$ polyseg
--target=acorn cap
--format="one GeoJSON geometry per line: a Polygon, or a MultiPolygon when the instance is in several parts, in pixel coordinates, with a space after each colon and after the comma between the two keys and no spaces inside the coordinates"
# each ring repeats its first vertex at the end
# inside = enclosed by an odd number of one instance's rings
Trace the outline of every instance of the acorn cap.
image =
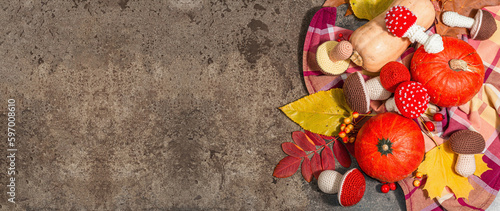
{"type": "Polygon", "coordinates": [[[381,82],[383,87],[387,90],[393,93],[394,93],[399,84],[406,81],[410,81],[411,79],[411,75],[407,67],[401,63],[399,62],[393,61],[384,65],[381,70],[380,75],[381,82]]]}
{"type": "Polygon", "coordinates": [[[347,103],[352,110],[361,113],[365,113],[369,112],[370,108],[370,101],[367,88],[366,87],[364,79],[360,72],[354,72],[348,76],[344,82],[343,90],[347,103]]]}
{"type": "Polygon", "coordinates": [[[340,188],[338,194],[338,198],[340,205],[345,207],[348,206],[352,206],[358,203],[362,198],[364,194],[366,186],[365,178],[361,171],[356,168],[353,168],[344,174],[340,184],[340,188]]]}
{"type": "Polygon", "coordinates": [[[401,114],[402,115],[409,118],[414,118],[418,117],[425,112],[426,108],[427,109],[430,98],[428,94],[427,90],[421,83],[413,81],[408,81],[400,84],[396,90],[394,98],[396,106],[401,114]]]}
{"type": "Polygon", "coordinates": [[[387,30],[397,37],[403,37],[407,30],[416,23],[417,18],[407,7],[399,5],[393,7],[386,13],[385,20],[387,30]]]}
{"type": "Polygon", "coordinates": [[[497,28],[496,22],[494,18],[490,12],[479,9],[476,14],[474,19],[475,19],[474,23],[471,29],[470,28],[470,33],[471,39],[480,40],[484,40],[488,39],[496,32],[497,28]]]}
{"type": "Polygon", "coordinates": [[[456,153],[461,154],[476,154],[480,153],[484,150],[485,146],[485,141],[483,137],[480,133],[469,130],[462,130],[455,132],[451,135],[449,140],[450,142],[451,149],[456,153]]]}
{"type": "Polygon", "coordinates": [[[335,75],[342,74],[348,69],[350,62],[349,58],[352,54],[352,45],[347,41],[342,41],[339,43],[335,41],[326,41],[320,45],[317,49],[316,55],[316,59],[319,66],[324,74],[335,75]]]}

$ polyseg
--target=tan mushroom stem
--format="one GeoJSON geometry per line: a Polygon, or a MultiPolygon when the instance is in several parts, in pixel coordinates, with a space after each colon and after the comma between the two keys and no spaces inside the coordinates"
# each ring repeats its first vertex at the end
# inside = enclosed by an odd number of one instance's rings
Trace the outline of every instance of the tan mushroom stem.
{"type": "Polygon", "coordinates": [[[467,177],[468,177],[474,173],[476,169],[476,166],[474,154],[458,154],[457,163],[456,161],[455,169],[456,173],[457,173],[462,176],[467,177]]]}
{"type": "Polygon", "coordinates": [[[322,172],[321,173],[318,178],[318,186],[321,191],[328,194],[335,194],[339,192],[342,179],[342,175],[336,171],[332,170],[326,170],[322,172]]]}
{"type": "Polygon", "coordinates": [[[395,102],[395,98],[393,97],[392,97],[385,102],[385,107],[388,112],[395,112],[400,114],[400,113],[395,102]]]}
{"type": "Polygon", "coordinates": [[[444,24],[453,27],[457,27],[470,28],[474,25],[475,21],[475,19],[465,16],[463,16],[455,12],[449,11],[443,13],[442,18],[444,24]]]}
{"type": "Polygon", "coordinates": [[[366,81],[365,84],[368,91],[368,95],[371,100],[384,100],[388,99],[391,95],[392,93],[385,89],[382,85],[380,78],[380,76],[376,76],[378,77],[375,77],[366,81]]]}

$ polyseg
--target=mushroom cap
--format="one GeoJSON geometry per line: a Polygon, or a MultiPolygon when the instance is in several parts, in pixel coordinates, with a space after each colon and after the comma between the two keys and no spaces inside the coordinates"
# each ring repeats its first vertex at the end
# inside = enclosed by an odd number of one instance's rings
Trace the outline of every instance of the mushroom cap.
{"type": "Polygon", "coordinates": [[[400,84],[396,90],[394,98],[397,107],[400,113],[404,116],[408,118],[414,118],[418,117],[425,112],[426,108],[427,109],[430,98],[428,94],[427,90],[421,83],[413,81],[408,81],[400,84]]]}
{"type": "Polygon", "coordinates": [[[343,90],[347,103],[352,110],[361,113],[365,113],[369,112],[370,108],[370,101],[367,88],[366,87],[364,79],[360,72],[354,72],[348,76],[344,82],[343,90]]]}
{"type": "Polygon", "coordinates": [[[344,73],[348,69],[350,62],[349,57],[352,52],[352,44],[351,47],[351,52],[347,58],[342,60],[333,61],[330,56],[330,52],[334,50],[338,52],[341,56],[339,57],[345,57],[345,55],[349,53],[349,46],[350,44],[347,40],[348,45],[344,44],[336,48],[339,43],[335,41],[326,41],[320,45],[317,49],[316,54],[316,59],[319,66],[324,74],[332,75],[336,75],[344,73]]]}
{"type": "Polygon", "coordinates": [[[410,27],[416,23],[417,18],[407,7],[399,5],[393,7],[386,13],[385,20],[387,30],[397,37],[403,37],[403,36],[410,27]]]}
{"type": "Polygon", "coordinates": [[[380,73],[380,77],[382,85],[385,89],[393,93],[394,93],[400,83],[411,80],[411,75],[407,67],[401,63],[400,62],[392,61],[383,66],[380,73]]]}
{"type": "Polygon", "coordinates": [[[366,186],[365,178],[361,171],[356,168],[353,168],[344,174],[340,184],[340,188],[338,194],[338,198],[340,205],[345,207],[348,206],[352,206],[358,203],[362,198],[364,194],[366,186]]]}
{"type": "Polygon", "coordinates": [[[480,40],[484,40],[488,39],[496,32],[497,28],[496,22],[494,18],[490,12],[479,9],[476,14],[474,20],[475,18],[474,24],[471,29],[470,32],[471,39],[480,40]]]}
{"type": "Polygon", "coordinates": [[[461,154],[476,154],[480,153],[484,150],[485,146],[485,140],[481,134],[477,132],[469,130],[462,130],[455,132],[451,135],[449,140],[450,142],[451,149],[456,153],[461,154]]]}

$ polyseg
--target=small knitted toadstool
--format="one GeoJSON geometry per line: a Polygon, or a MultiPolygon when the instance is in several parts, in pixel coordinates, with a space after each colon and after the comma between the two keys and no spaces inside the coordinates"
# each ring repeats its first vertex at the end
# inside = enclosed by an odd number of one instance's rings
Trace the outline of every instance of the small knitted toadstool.
{"type": "Polygon", "coordinates": [[[399,62],[393,61],[388,63],[382,67],[380,73],[380,77],[381,83],[384,88],[390,92],[394,93],[399,84],[406,81],[410,81],[411,79],[411,75],[407,67],[401,63],[399,62]]]}
{"type": "Polygon", "coordinates": [[[386,13],[385,20],[387,30],[397,37],[405,37],[409,38],[411,42],[417,42],[424,45],[424,50],[428,53],[436,53],[440,52],[444,49],[443,44],[442,37],[438,34],[434,34],[429,36],[425,33],[425,29],[421,26],[416,24],[417,17],[407,8],[404,6],[398,5],[393,7],[386,13]]]}
{"type": "Polygon", "coordinates": [[[344,72],[348,69],[350,61],[349,59],[353,52],[353,48],[350,42],[346,41],[342,41],[337,43],[336,41],[326,41],[317,48],[316,57],[317,62],[321,70],[325,74],[332,75],[336,75],[340,74],[344,72]]]}
{"type": "Polygon", "coordinates": [[[416,118],[423,114],[427,108],[430,98],[428,94],[427,90],[421,83],[413,81],[408,81],[400,84],[396,90],[394,97],[386,101],[385,105],[387,111],[395,111],[408,118],[416,118]]]}
{"type": "Polygon", "coordinates": [[[466,16],[463,16],[455,12],[449,11],[443,13],[442,18],[443,23],[451,27],[462,27],[470,29],[470,35],[471,39],[484,40],[488,39],[496,32],[497,28],[496,22],[494,18],[490,12],[479,9],[475,15],[474,19],[466,16]]]}
{"type": "Polygon", "coordinates": [[[481,134],[473,131],[467,130],[462,130],[455,132],[451,135],[449,140],[451,149],[456,153],[459,154],[457,161],[455,165],[455,171],[460,175],[467,177],[471,175],[475,172],[476,168],[474,154],[479,154],[484,150],[485,146],[485,140],[481,134]]]}
{"type": "Polygon", "coordinates": [[[357,72],[350,74],[344,82],[343,90],[347,103],[352,110],[361,113],[366,113],[370,111],[370,100],[384,100],[390,97],[391,93],[383,88],[380,81],[380,78],[378,77],[373,78],[365,82],[360,72],[357,72]]]}
{"type": "Polygon", "coordinates": [[[343,176],[336,171],[332,170],[324,170],[318,178],[318,186],[321,191],[325,193],[332,194],[338,193],[338,199],[341,206],[352,206],[358,203],[362,198],[364,194],[366,185],[365,179],[363,174],[358,169],[354,168],[345,173],[343,176]]]}

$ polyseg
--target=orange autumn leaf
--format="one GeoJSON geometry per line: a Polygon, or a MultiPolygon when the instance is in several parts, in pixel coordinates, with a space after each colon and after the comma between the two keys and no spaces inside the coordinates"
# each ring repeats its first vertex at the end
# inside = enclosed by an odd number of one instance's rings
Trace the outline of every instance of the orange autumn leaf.
{"type": "Polygon", "coordinates": [[[435,7],[436,13],[436,29],[437,33],[447,36],[451,36],[455,37],[460,34],[468,34],[468,30],[464,28],[454,27],[449,27],[445,25],[441,22],[441,16],[442,12],[448,11],[452,11],[456,12],[461,15],[467,16],[473,18],[476,13],[477,9],[481,9],[485,7],[490,6],[500,5],[500,0],[432,0],[435,7]]]}
{"type": "MultiPolygon", "coordinates": [[[[343,4],[349,4],[349,0],[326,0],[323,5],[323,7],[337,7],[343,4]]],[[[352,15],[353,13],[353,11],[350,5],[349,6],[344,16],[352,15]]]]}
{"type": "MultiPolygon", "coordinates": [[[[427,191],[428,195],[431,199],[438,197],[442,197],[443,190],[447,187],[452,190],[456,197],[468,199],[469,193],[473,188],[466,177],[464,177],[455,173],[454,166],[458,157],[458,155],[451,150],[448,142],[446,142],[434,148],[426,153],[425,159],[418,168],[418,171],[427,175],[427,180],[423,188],[423,189],[427,191]]],[[[473,175],[479,176],[489,169],[482,159],[483,154],[477,154],[475,156],[477,168],[473,175]]]]}

